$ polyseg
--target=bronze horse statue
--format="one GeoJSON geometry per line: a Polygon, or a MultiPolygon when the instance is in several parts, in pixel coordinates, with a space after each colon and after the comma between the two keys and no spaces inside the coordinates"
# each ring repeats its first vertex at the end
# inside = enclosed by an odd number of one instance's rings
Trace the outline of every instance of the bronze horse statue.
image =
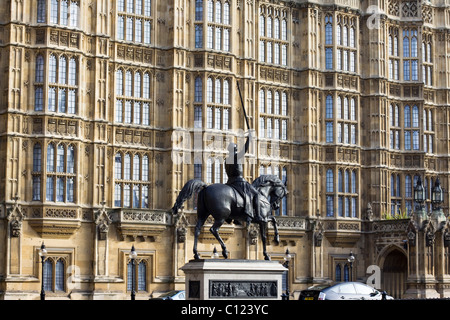
{"type": "MultiPolygon", "coordinates": [[[[199,255],[197,249],[198,238],[201,232],[202,227],[210,215],[214,218],[214,222],[210,230],[222,247],[222,253],[224,258],[228,258],[228,252],[225,244],[221,238],[218,231],[225,222],[230,222],[233,220],[241,222],[246,222],[248,227],[255,220],[245,213],[243,201],[244,197],[235,189],[229,185],[216,183],[209,185],[203,182],[199,179],[192,179],[187,182],[180,192],[172,209],[172,212],[175,216],[185,201],[192,197],[194,193],[198,192],[197,209],[197,223],[195,229],[195,237],[193,250],[195,259],[199,259],[199,255]]],[[[275,175],[263,175],[254,180],[252,184],[260,194],[260,214],[262,219],[256,222],[259,224],[265,260],[271,260],[266,250],[266,234],[268,221],[271,221],[274,227],[275,233],[274,241],[279,244],[279,237],[277,223],[275,218],[272,214],[272,210],[276,210],[279,208],[281,199],[286,196],[288,192],[285,184],[275,175]]]]}

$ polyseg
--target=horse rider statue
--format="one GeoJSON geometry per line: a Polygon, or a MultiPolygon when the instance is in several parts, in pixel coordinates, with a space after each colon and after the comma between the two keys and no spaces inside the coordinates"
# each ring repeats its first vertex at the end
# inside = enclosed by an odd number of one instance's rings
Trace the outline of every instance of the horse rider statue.
{"type": "MultiPolygon", "coordinates": [[[[228,147],[229,153],[225,163],[225,168],[228,178],[226,184],[230,186],[243,197],[244,205],[244,211],[247,216],[255,222],[259,222],[263,221],[260,211],[260,193],[248,182],[243,178],[243,163],[245,154],[248,152],[251,136],[251,131],[246,140],[244,148],[239,153],[236,143],[230,143],[228,147]]],[[[236,225],[240,222],[235,221],[236,225]]],[[[231,222],[231,220],[227,220],[227,222],[231,222]]]]}

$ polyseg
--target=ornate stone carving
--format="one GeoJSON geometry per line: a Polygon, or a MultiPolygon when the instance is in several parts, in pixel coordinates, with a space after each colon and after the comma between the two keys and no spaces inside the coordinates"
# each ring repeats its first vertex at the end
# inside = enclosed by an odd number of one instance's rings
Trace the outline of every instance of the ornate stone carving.
{"type": "Polygon", "coordinates": [[[98,232],[98,240],[106,240],[107,238],[108,233],[109,229],[109,226],[112,222],[111,218],[110,218],[106,209],[103,202],[103,207],[94,214],[96,215],[95,222],[96,226],[97,224],[98,232]]]}
{"type": "Polygon", "coordinates": [[[223,281],[209,280],[209,298],[217,298],[219,297],[235,299],[249,298],[272,298],[277,296],[277,281],[223,281]]]}
{"type": "Polygon", "coordinates": [[[10,207],[7,211],[7,220],[9,221],[11,230],[11,237],[18,237],[21,235],[22,227],[22,222],[25,216],[22,210],[22,208],[18,203],[18,197],[15,197],[15,202],[12,207],[10,207]]]}

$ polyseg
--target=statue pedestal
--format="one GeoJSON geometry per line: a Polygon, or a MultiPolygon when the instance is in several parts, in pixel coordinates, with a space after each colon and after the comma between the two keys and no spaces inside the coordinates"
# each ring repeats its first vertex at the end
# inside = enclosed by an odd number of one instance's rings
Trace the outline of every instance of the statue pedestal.
{"type": "Polygon", "coordinates": [[[186,299],[191,300],[219,300],[224,299],[259,300],[280,300],[282,293],[282,275],[287,269],[276,261],[216,259],[209,259],[205,260],[192,260],[180,269],[184,271],[186,278],[186,299]]]}

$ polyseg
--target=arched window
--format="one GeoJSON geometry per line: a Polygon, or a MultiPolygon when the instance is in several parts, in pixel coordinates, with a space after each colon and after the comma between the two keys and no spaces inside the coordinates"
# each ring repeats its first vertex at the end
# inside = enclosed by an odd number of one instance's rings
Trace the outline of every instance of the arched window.
{"type": "Polygon", "coordinates": [[[259,112],[261,113],[265,113],[265,92],[262,88],[259,93],[259,112]]]}
{"type": "Polygon", "coordinates": [[[331,95],[327,95],[326,100],[326,119],[332,119],[333,117],[333,97],[331,95]]]}
{"type": "Polygon", "coordinates": [[[65,153],[64,146],[61,144],[59,144],[57,148],[57,164],[56,171],[59,172],[64,172],[64,165],[65,153]]]}
{"type": "Polygon", "coordinates": [[[55,149],[53,144],[51,142],[48,146],[47,151],[47,171],[50,172],[54,172],[54,153],[55,149]]]}
{"type": "Polygon", "coordinates": [[[146,265],[145,261],[140,261],[138,265],[138,279],[137,290],[140,291],[146,291],[147,289],[147,263],[146,265]]]}
{"type": "Polygon", "coordinates": [[[407,104],[404,109],[404,126],[407,128],[411,127],[411,115],[410,108],[407,104]]]}
{"type": "Polygon", "coordinates": [[[355,194],[357,193],[356,190],[356,173],[353,169],[352,173],[351,186],[351,193],[355,194]]]}
{"type": "Polygon", "coordinates": [[[115,178],[116,179],[122,179],[122,157],[120,153],[117,153],[115,157],[115,164],[114,169],[115,167],[115,174],[114,172],[115,178]]]}
{"type": "Polygon", "coordinates": [[[412,109],[412,126],[415,127],[419,127],[419,109],[415,104],[412,109]]]}
{"type": "Polygon", "coordinates": [[[43,266],[43,278],[42,280],[45,292],[46,291],[53,291],[53,265],[51,261],[51,260],[48,259],[44,261],[43,266]]]}
{"type": "Polygon", "coordinates": [[[330,193],[334,192],[334,177],[332,169],[328,169],[326,175],[326,192],[330,193]]]}
{"type": "Polygon", "coordinates": [[[123,71],[124,70],[120,69],[116,71],[116,95],[123,95],[123,71]]]}
{"type": "Polygon", "coordinates": [[[33,171],[35,172],[39,172],[42,170],[41,167],[41,159],[42,155],[41,146],[38,142],[34,145],[33,152],[33,171]]]}
{"type": "Polygon", "coordinates": [[[42,55],[38,55],[36,58],[35,77],[35,81],[38,82],[44,82],[44,59],[42,55]]]}
{"type": "Polygon", "coordinates": [[[207,101],[208,103],[212,103],[213,101],[213,80],[212,78],[208,78],[207,81],[207,101]]]}
{"type": "Polygon", "coordinates": [[[221,81],[220,79],[216,79],[215,82],[215,95],[214,102],[220,104],[222,102],[221,95],[221,81]]]}
{"type": "Polygon", "coordinates": [[[125,156],[124,161],[124,180],[131,180],[131,158],[130,154],[127,153],[125,156]]]}
{"type": "Polygon", "coordinates": [[[335,270],[335,281],[337,282],[341,282],[342,280],[341,269],[341,265],[339,264],[337,264],[335,270]]]}
{"type": "Polygon", "coordinates": [[[136,72],[134,76],[134,97],[138,97],[137,98],[141,97],[141,74],[140,72],[136,72]]]}
{"type": "Polygon", "coordinates": [[[229,88],[230,88],[229,84],[229,80],[227,78],[223,83],[223,99],[222,103],[226,105],[229,105],[230,103],[230,93],[229,88]]]}
{"type": "Polygon", "coordinates": [[[325,18],[325,44],[327,45],[331,45],[333,44],[333,40],[332,21],[332,17],[331,15],[327,15],[325,18]]]}
{"type": "Polygon", "coordinates": [[[73,145],[69,145],[68,149],[67,150],[67,168],[66,172],[69,173],[74,173],[75,171],[75,149],[73,145]]]}
{"type": "Polygon", "coordinates": [[[344,267],[344,281],[347,282],[349,281],[349,268],[348,264],[345,264],[344,267]]]}
{"type": "Polygon", "coordinates": [[[38,0],[37,5],[37,23],[45,23],[46,21],[46,0],[38,0]]]}
{"type": "Polygon", "coordinates": [[[259,35],[263,37],[265,36],[265,19],[264,15],[260,15],[259,20],[259,28],[260,32],[259,35]]]}
{"type": "Polygon", "coordinates": [[[134,155],[133,162],[133,180],[140,180],[140,159],[139,155],[134,155]]]}
{"type": "Polygon", "coordinates": [[[56,262],[55,271],[55,291],[64,291],[65,289],[65,275],[64,277],[65,269],[65,264],[63,260],[62,259],[58,259],[56,262]]]}
{"type": "Polygon", "coordinates": [[[149,181],[149,160],[148,156],[144,155],[142,159],[142,180],[145,181],[149,181]]]}
{"type": "Polygon", "coordinates": [[[56,83],[57,73],[57,61],[55,55],[51,54],[49,58],[49,66],[48,73],[49,71],[48,79],[50,83],[56,83]]]}
{"type": "Polygon", "coordinates": [[[129,71],[127,71],[125,75],[125,96],[127,96],[131,97],[132,95],[132,73],[129,71]]]}
{"type": "Polygon", "coordinates": [[[66,57],[62,56],[60,56],[59,61],[59,67],[58,65],[59,75],[58,80],[59,84],[66,84],[67,82],[67,61],[66,57]]]}
{"type": "Polygon", "coordinates": [[[202,79],[201,77],[197,77],[195,80],[195,91],[194,102],[202,102],[202,89],[203,91],[202,84],[202,79]]]}

